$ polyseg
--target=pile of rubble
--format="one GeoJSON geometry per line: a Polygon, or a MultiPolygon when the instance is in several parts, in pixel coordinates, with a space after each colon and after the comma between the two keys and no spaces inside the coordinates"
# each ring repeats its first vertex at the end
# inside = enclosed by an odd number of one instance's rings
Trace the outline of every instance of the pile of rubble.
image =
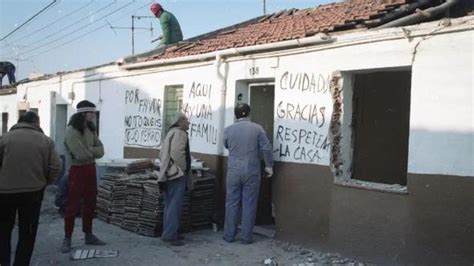
{"type": "MultiPolygon", "coordinates": [[[[161,235],[162,227],[164,203],[163,205],[163,198],[156,180],[152,173],[155,164],[144,161],[139,161],[129,164],[123,173],[111,173],[105,174],[102,178],[102,182],[98,188],[97,205],[97,214],[98,218],[106,222],[119,226],[124,229],[144,235],[155,237],[161,235]]],[[[194,183],[194,190],[186,192],[183,204],[183,208],[180,229],[183,233],[199,229],[210,227],[212,216],[215,210],[215,176],[208,172],[200,169],[192,171],[194,183]]]]}

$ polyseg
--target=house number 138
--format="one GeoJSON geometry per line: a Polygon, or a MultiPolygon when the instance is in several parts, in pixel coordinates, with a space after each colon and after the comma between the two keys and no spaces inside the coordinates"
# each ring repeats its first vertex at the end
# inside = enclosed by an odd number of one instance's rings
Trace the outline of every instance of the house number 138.
{"type": "Polygon", "coordinates": [[[252,76],[258,75],[259,73],[259,68],[257,67],[250,67],[249,70],[249,74],[252,76]]]}

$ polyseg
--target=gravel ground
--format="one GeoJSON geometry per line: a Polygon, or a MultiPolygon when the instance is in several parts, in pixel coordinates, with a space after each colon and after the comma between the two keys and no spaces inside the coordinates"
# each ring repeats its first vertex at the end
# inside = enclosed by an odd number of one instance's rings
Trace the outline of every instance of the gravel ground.
{"type": "MultiPolygon", "coordinates": [[[[238,242],[232,243],[227,243],[222,240],[222,231],[203,230],[185,234],[186,244],[181,247],[172,247],[165,244],[160,239],[143,236],[126,231],[118,227],[103,222],[98,219],[94,220],[94,233],[109,244],[95,248],[100,249],[119,250],[119,255],[114,258],[97,258],[71,261],[71,254],[63,254],[59,252],[63,237],[63,221],[57,213],[57,208],[53,205],[54,193],[54,188],[48,188],[45,195],[35,249],[31,265],[131,265],[135,266],[144,265],[265,265],[265,259],[271,259],[279,265],[366,265],[336,254],[319,252],[315,250],[305,249],[292,244],[275,240],[261,236],[255,235],[255,242],[250,245],[243,245],[238,242]]],[[[79,217],[76,221],[76,226],[73,237],[73,249],[90,249],[95,247],[84,245],[84,239],[81,229],[81,220],[79,217]]],[[[13,248],[16,244],[16,228],[13,241],[13,248]]]]}

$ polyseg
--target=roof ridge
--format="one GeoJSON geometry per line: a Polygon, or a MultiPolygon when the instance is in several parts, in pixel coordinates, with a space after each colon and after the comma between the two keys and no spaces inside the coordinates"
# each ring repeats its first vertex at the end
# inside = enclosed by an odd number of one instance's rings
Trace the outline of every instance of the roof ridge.
{"type": "Polygon", "coordinates": [[[169,58],[200,54],[229,48],[271,43],[308,37],[316,34],[356,29],[368,29],[409,14],[418,8],[438,0],[348,0],[341,2],[335,2],[299,10],[295,8],[287,9],[255,18],[185,40],[191,42],[200,41],[202,45],[189,45],[166,51],[155,58],[169,58]]]}

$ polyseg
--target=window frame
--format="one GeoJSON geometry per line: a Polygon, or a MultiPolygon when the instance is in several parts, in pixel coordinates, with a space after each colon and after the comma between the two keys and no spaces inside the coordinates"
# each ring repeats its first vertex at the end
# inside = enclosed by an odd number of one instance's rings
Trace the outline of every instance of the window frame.
{"type": "Polygon", "coordinates": [[[354,148],[353,129],[353,108],[352,104],[353,100],[354,85],[353,83],[355,74],[378,72],[388,70],[407,70],[411,71],[411,68],[400,67],[391,69],[373,69],[357,71],[334,71],[331,78],[330,90],[333,103],[333,110],[329,132],[331,143],[330,160],[329,164],[334,177],[334,184],[340,186],[368,190],[406,195],[408,194],[408,185],[392,184],[365,181],[352,178],[352,168],[354,148]]]}

